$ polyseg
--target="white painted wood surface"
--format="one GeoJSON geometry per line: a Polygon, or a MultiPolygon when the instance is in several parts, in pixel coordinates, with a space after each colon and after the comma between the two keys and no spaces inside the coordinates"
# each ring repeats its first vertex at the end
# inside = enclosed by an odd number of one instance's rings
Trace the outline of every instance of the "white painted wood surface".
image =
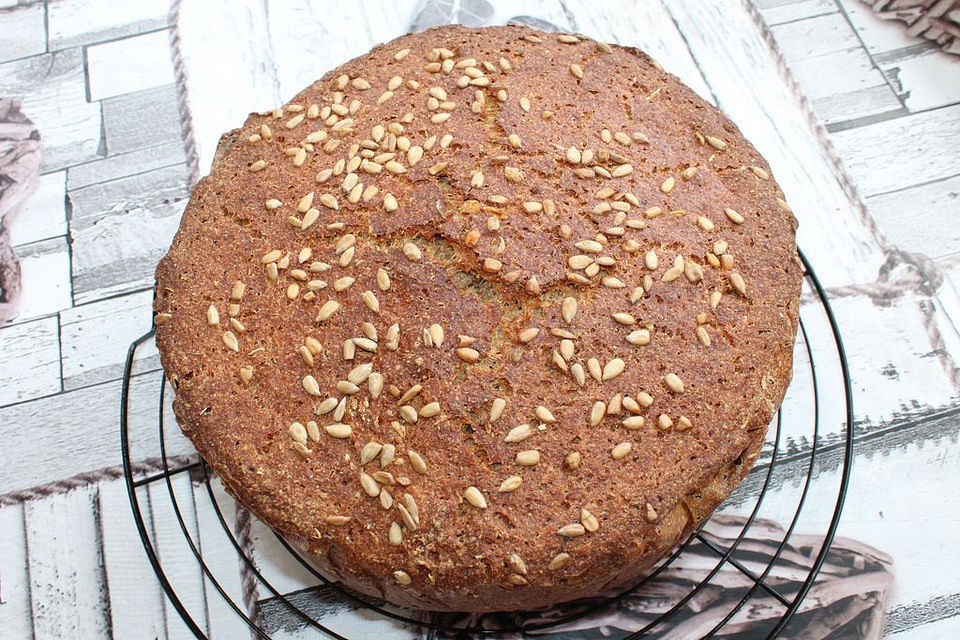
{"type": "MultiPolygon", "coordinates": [[[[800,220],[800,244],[831,291],[849,354],[857,406],[857,463],[841,532],[893,555],[898,586],[887,603],[892,638],[951,638],[959,629],[960,573],[951,553],[960,541],[953,487],[960,483],[960,398],[946,373],[960,354],[960,238],[953,223],[960,212],[960,61],[904,35],[898,26],[878,20],[857,0],[753,0],[777,47],[772,51],[741,0],[614,0],[607,2],[535,0],[497,5],[493,22],[523,13],[598,38],[643,48],[707,99],[723,108],[768,159],[800,220]],[[915,288],[881,305],[865,294],[889,286],[875,281],[889,248],[925,253],[944,284],[933,293],[915,288]],[[867,204],[863,218],[777,65],[781,55],[867,204]]],[[[121,370],[128,342],[149,328],[152,269],[173,235],[187,196],[187,169],[172,78],[166,0],[49,0],[0,10],[0,94],[20,97],[43,132],[46,154],[41,185],[11,229],[28,289],[20,315],[0,329],[0,500],[6,495],[119,463],[116,424],[121,370]]],[[[159,591],[131,526],[122,482],[105,479],[67,493],[4,505],[0,514],[0,637],[190,637],[189,631],[159,591]]],[[[185,0],[179,21],[194,128],[204,171],[220,133],[241,123],[249,111],[277,105],[327,69],[407,30],[421,3],[417,0],[349,2],[333,12],[320,0],[185,0]]],[[[174,518],[166,485],[139,489],[150,532],[179,595],[204,630],[216,637],[247,637],[247,631],[202,574],[174,518]]],[[[209,495],[184,472],[173,480],[189,533],[233,598],[243,607],[241,566],[210,505],[209,495]]],[[[777,467],[761,515],[782,521],[792,516],[812,412],[810,377],[798,374],[787,397],[782,447],[795,458],[777,467]]],[[[138,353],[131,395],[134,457],[155,456],[156,351],[149,342],[138,353]]],[[[263,573],[285,591],[311,586],[317,581],[291,559],[261,523],[252,523],[252,554],[263,573]]],[[[837,362],[825,341],[825,320],[805,306],[820,378],[836,376],[837,362]]],[[[340,631],[392,636],[390,623],[337,610],[324,619],[340,631]]],[[[821,388],[823,444],[832,443],[842,427],[839,388],[821,388]]],[[[833,449],[816,464],[816,486],[828,497],[839,482],[839,462],[833,449]]],[[[797,527],[801,533],[823,531],[831,506],[814,495],[797,527]]],[[[279,637],[315,637],[292,618],[271,618],[279,637]]],[[[738,513],[758,486],[755,474],[724,509],[738,513]]],[[[175,455],[192,450],[174,428],[167,443],[175,455]]],[[[220,487],[216,493],[231,529],[237,514],[220,487]]],[[[260,588],[261,602],[270,607],[269,593],[260,588]]],[[[901,267],[891,280],[910,275],[901,267]]]]}
{"type": "Polygon", "coordinates": [[[142,587],[152,583],[156,578],[141,547],[130,507],[126,488],[122,482],[108,482],[99,484],[98,497],[98,508],[102,549],[103,569],[106,579],[112,638],[161,637],[165,634],[166,623],[163,612],[163,595],[156,590],[142,587]]]}
{"type": "Polygon", "coordinates": [[[103,558],[96,504],[97,486],[78,488],[70,492],[28,502],[25,506],[29,575],[34,637],[40,640],[58,640],[66,637],[95,639],[109,637],[109,597],[102,568],[103,558]]]}
{"type": "Polygon", "coordinates": [[[198,544],[209,572],[204,578],[205,597],[210,624],[209,633],[211,640],[229,640],[250,635],[250,629],[240,616],[231,608],[231,601],[241,612],[250,613],[244,604],[241,577],[242,564],[229,537],[236,519],[236,503],[228,497],[217,479],[211,482],[212,496],[206,484],[194,486],[194,499],[197,517],[198,544]],[[229,529],[225,529],[217,512],[218,506],[229,529]]]}
{"type": "Polygon", "coordinates": [[[84,78],[83,53],[80,49],[67,49],[0,64],[0,94],[23,98],[24,110],[43,132],[45,143],[44,168],[49,169],[61,168],[96,157],[99,147],[101,122],[99,105],[88,102],[84,78]]]}
{"type": "Polygon", "coordinates": [[[32,633],[32,611],[28,570],[24,507],[21,503],[0,508],[0,587],[0,627],[13,638],[29,638],[32,633]]]}
{"type": "Polygon", "coordinates": [[[169,35],[165,29],[149,33],[87,47],[87,59],[88,87],[91,100],[98,100],[121,95],[172,83],[174,79],[172,63],[169,57],[169,35]]]}
{"type": "Polygon", "coordinates": [[[835,133],[833,137],[848,168],[865,197],[904,189],[914,185],[942,180],[956,175],[958,166],[954,160],[960,145],[960,104],[835,133]],[[879,172],[875,169],[882,166],[897,167],[895,172],[879,172]],[[928,142],[922,146],[917,144],[918,138],[928,142]],[[884,140],[883,144],[875,144],[875,140],[884,140]]]}
{"type": "MultiPolygon", "coordinates": [[[[153,483],[139,494],[149,496],[151,525],[158,555],[165,559],[164,566],[167,577],[183,605],[202,630],[209,631],[203,573],[190,547],[188,540],[198,541],[197,513],[189,473],[172,477],[173,500],[165,483],[153,483]],[[177,518],[175,503],[184,521],[185,534],[177,518]]],[[[163,600],[167,637],[171,640],[189,640],[195,637],[170,601],[163,600]]]]}
{"type": "Polygon", "coordinates": [[[119,3],[112,0],[48,0],[47,5],[49,39],[51,48],[60,49],[114,39],[166,27],[169,4],[166,0],[125,0],[119,3]]]}
{"type": "Polygon", "coordinates": [[[60,361],[57,318],[50,317],[9,327],[0,331],[0,349],[7,365],[0,370],[0,403],[11,404],[58,392],[60,388],[60,361]]]}
{"type": "MultiPolygon", "coordinates": [[[[76,306],[61,313],[62,376],[65,389],[73,389],[117,379],[122,375],[122,363],[126,353],[126,347],[149,329],[153,296],[149,289],[130,294],[76,306]]],[[[159,369],[159,361],[156,350],[151,341],[138,351],[134,373],[159,369]]]]}
{"type": "Polygon", "coordinates": [[[11,244],[16,247],[65,235],[67,231],[66,206],[66,170],[44,174],[41,178],[37,190],[25,204],[22,211],[17,216],[17,224],[11,226],[11,244]]]}
{"type": "MultiPolygon", "coordinates": [[[[0,494],[20,490],[97,469],[119,466],[120,461],[118,424],[120,381],[115,380],[54,395],[49,395],[32,402],[22,402],[0,408],[0,423],[4,428],[5,447],[0,475],[0,494]]],[[[160,376],[156,372],[132,377],[130,396],[131,413],[129,419],[132,444],[136,447],[156,432],[157,404],[160,376]]],[[[167,443],[169,455],[191,453],[192,448],[176,428],[169,436],[167,443]]],[[[159,455],[156,450],[140,457],[159,455]]]]}
{"type": "Polygon", "coordinates": [[[46,35],[44,26],[45,14],[44,6],[39,3],[29,5],[12,7],[2,14],[10,30],[5,33],[4,46],[0,54],[0,62],[22,58],[43,53],[46,49],[46,35]]]}

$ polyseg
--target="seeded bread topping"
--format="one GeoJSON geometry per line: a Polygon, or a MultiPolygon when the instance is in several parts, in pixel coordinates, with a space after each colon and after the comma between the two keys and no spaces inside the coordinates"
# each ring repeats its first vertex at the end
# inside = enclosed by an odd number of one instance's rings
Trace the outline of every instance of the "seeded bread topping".
{"type": "Polygon", "coordinates": [[[789,384],[801,279],[794,238],[795,221],[766,164],[731,122],[637,50],[515,26],[477,29],[450,26],[400,38],[330,72],[279,109],[255,116],[222,139],[211,173],[197,185],[170,251],[157,268],[156,326],[162,364],[176,391],[174,408],[183,430],[236,498],[310,555],[323,572],[355,589],[405,606],[472,611],[528,609],[597,593],[632,581],[693,529],[736,487],[758,455],[769,422],[789,384]]]}

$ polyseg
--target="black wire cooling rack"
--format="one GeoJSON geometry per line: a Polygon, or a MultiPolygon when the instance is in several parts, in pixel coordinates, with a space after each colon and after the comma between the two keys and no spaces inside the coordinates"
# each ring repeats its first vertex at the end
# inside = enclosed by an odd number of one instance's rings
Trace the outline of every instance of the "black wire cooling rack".
{"type": "Polygon", "coordinates": [[[706,590],[729,589],[729,581],[716,585],[718,572],[736,569],[746,581],[706,633],[700,627],[699,636],[727,635],[728,625],[746,607],[762,600],[765,625],[754,625],[744,637],[778,637],[797,614],[826,559],[836,531],[848,486],[852,460],[853,408],[848,367],[836,319],[820,283],[802,252],[805,283],[804,303],[801,308],[794,380],[803,377],[810,388],[803,412],[811,415],[788,422],[797,412],[787,408],[777,413],[769,431],[764,451],[739,492],[730,497],[743,515],[735,522],[739,530],[723,539],[709,533],[710,525],[724,516],[712,516],[641,581],[620,593],[563,606],[552,612],[476,616],[405,611],[347,590],[318,573],[311,564],[278,535],[280,548],[315,580],[297,589],[284,591],[265,575],[223,514],[227,494],[214,490],[214,477],[202,459],[168,455],[167,443],[176,424],[165,408],[166,385],[161,371],[159,375],[156,442],[138,443],[137,460],[149,458],[159,461],[152,475],[133,462],[130,427],[131,407],[132,370],[137,350],[154,335],[153,329],[130,345],[124,373],[121,404],[121,441],[125,477],[137,530],[151,564],[174,609],[198,638],[216,637],[216,620],[203,621],[188,607],[175,586],[177,567],[161,552],[151,514],[145,508],[145,493],[152,486],[166,489],[149,493],[149,500],[168,500],[167,511],[172,513],[208,588],[206,597],[223,599],[221,609],[240,618],[255,638],[271,638],[270,629],[256,612],[256,603],[233,594],[207,560],[197,536],[186,523],[185,512],[196,505],[184,505],[173,484],[177,475],[189,473],[195,487],[205,486],[198,499],[208,499],[239,566],[274,609],[295,620],[297,628],[322,636],[346,640],[348,636],[321,613],[325,608],[302,606],[305,592],[327,604],[335,602],[361,612],[366,621],[391,621],[409,637],[532,637],[580,638],[588,635],[584,621],[599,618],[604,637],[662,636],[698,606],[698,599],[706,590]],[[789,596],[769,579],[782,555],[797,556],[793,549],[784,554],[811,494],[816,493],[824,514],[817,519],[819,549],[807,549],[809,562],[799,574],[794,567],[789,596]],[[766,555],[739,557],[737,553],[766,500],[777,500],[774,511],[790,522],[777,532],[766,555]],[[632,628],[624,631],[621,617],[616,634],[602,621],[604,614],[648,593],[659,602],[653,614],[635,617],[632,628]],[[699,580],[692,581],[681,590],[662,588],[664,577],[693,554],[710,558],[699,580]],[[823,434],[821,414],[826,394],[835,410],[839,432],[823,434]],[[826,456],[832,463],[835,487],[814,486],[823,474],[816,472],[826,456]],[[792,483],[793,491],[768,491],[773,484],[792,483]],[[811,324],[820,330],[808,332],[811,324]]]}

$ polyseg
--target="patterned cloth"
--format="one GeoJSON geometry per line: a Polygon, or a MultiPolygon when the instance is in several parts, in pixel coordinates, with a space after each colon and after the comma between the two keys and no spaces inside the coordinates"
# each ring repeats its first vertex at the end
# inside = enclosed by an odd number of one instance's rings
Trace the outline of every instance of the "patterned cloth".
{"type": "Polygon", "coordinates": [[[881,18],[901,21],[909,25],[908,34],[915,36],[921,36],[933,41],[945,52],[960,55],[960,0],[864,0],[881,18]]]}

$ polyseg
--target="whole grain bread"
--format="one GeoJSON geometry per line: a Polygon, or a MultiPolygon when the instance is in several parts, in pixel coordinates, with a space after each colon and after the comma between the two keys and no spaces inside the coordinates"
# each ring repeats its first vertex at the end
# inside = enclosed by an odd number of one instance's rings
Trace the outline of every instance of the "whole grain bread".
{"type": "Polygon", "coordinates": [[[528,609],[597,593],[635,579],[701,522],[739,483],[757,456],[790,378],[801,280],[795,245],[795,221],[763,160],[730,121],[638,50],[515,26],[475,29],[451,26],[399,38],[337,68],[273,112],[251,116],[243,127],[224,136],[211,173],[196,186],[170,251],[157,268],[156,325],[162,365],[176,389],[175,410],[182,429],[240,502],[309,553],[324,572],[358,591],[413,607],[472,611],[528,609]]]}

